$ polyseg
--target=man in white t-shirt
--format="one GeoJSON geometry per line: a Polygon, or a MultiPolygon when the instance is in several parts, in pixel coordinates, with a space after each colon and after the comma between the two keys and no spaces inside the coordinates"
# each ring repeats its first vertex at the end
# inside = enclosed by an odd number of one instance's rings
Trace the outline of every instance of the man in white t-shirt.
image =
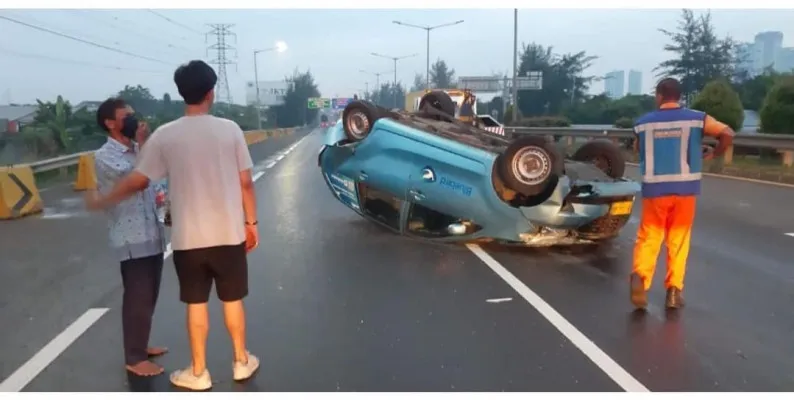
{"type": "Polygon", "coordinates": [[[176,69],[174,81],[186,104],[185,116],[160,127],[152,134],[142,152],[135,170],[117,184],[111,192],[102,198],[93,193],[86,198],[89,208],[96,209],[108,207],[147,187],[151,181],[168,178],[171,208],[173,257],[180,288],[180,300],[187,304],[188,330],[192,355],[192,366],[170,374],[173,385],[194,390],[207,390],[213,385],[206,364],[206,343],[209,327],[209,321],[207,305],[213,281],[219,298],[223,304],[225,322],[231,338],[234,352],[233,373],[235,381],[249,378],[259,366],[259,359],[246,350],[244,309],[242,299],[248,294],[247,253],[258,245],[258,238],[254,187],[251,172],[253,164],[242,130],[235,122],[210,115],[217,76],[211,67],[202,61],[192,61],[176,69]]]}

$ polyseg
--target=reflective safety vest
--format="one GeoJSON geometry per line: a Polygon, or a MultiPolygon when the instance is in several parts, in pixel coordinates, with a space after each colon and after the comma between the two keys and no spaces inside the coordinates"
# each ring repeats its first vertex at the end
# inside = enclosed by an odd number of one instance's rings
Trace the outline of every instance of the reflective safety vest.
{"type": "Polygon", "coordinates": [[[680,107],[675,108],[665,108],[646,114],[637,120],[634,130],[638,137],[639,147],[640,170],[642,177],[642,195],[647,198],[671,195],[700,195],[702,164],[702,140],[706,114],[702,112],[680,107]]]}

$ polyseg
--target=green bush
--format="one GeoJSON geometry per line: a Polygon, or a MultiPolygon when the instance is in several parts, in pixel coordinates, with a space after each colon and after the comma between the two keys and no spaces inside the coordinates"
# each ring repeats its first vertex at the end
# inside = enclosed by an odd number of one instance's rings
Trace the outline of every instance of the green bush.
{"type": "Polygon", "coordinates": [[[738,94],[727,82],[721,80],[717,80],[708,83],[697,96],[692,104],[692,108],[698,110],[705,112],[720,121],[730,126],[733,130],[738,132],[742,129],[744,120],[744,112],[742,104],[738,94]]]}
{"type": "Polygon", "coordinates": [[[568,127],[571,125],[571,121],[567,118],[562,116],[543,116],[541,117],[537,117],[523,118],[518,121],[515,125],[525,127],[568,127]]]}
{"type": "Polygon", "coordinates": [[[763,103],[760,114],[761,126],[761,131],[765,133],[794,134],[794,77],[789,77],[780,80],[768,93],[763,103]]]}
{"type": "Polygon", "coordinates": [[[631,118],[625,117],[621,117],[616,120],[614,124],[616,128],[624,129],[628,129],[633,128],[634,124],[634,120],[631,118]]]}

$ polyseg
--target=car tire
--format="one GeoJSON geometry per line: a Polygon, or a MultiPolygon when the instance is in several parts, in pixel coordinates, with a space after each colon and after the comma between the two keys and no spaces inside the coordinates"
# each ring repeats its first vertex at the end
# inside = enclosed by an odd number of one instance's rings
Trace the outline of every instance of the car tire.
{"type": "Polygon", "coordinates": [[[623,177],[625,172],[626,162],[620,147],[608,140],[599,139],[593,140],[584,145],[577,150],[572,157],[574,161],[592,163],[611,178],[618,179],[623,177]]]}
{"type": "Polygon", "coordinates": [[[350,142],[358,142],[365,139],[369,134],[376,121],[382,117],[382,113],[376,105],[365,101],[357,100],[349,103],[344,109],[342,115],[342,124],[345,135],[350,142]]]}
{"type": "Polygon", "coordinates": [[[556,185],[564,170],[564,158],[554,144],[546,141],[544,137],[530,136],[520,138],[512,142],[501,156],[497,159],[500,177],[507,187],[525,196],[537,196],[541,194],[552,194],[549,190],[550,185],[556,185]]]}
{"type": "Polygon", "coordinates": [[[423,109],[427,106],[429,106],[451,118],[454,119],[455,111],[455,104],[449,95],[443,91],[431,91],[422,97],[419,104],[419,110],[423,109]]]}

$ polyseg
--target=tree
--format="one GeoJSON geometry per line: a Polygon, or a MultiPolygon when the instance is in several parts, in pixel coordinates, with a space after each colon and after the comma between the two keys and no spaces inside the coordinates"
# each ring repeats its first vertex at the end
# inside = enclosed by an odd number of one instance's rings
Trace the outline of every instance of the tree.
{"type": "Polygon", "coordinates": [[[526,116],[551,115],[559,114],[568,106],[584,99],[590,84],[595,77],[582,75],[597,57],[589,55],[585,51],[560,55],[554,53],[553,48],[534,43],[522,46],[518,76],[525,76],[531,71],[540,71],[543,75],[543,85],[541,90],[533,92],[529,95],[522,95],[523,90],[518,93],[518,106],[520,114],[526,116]]]}
{"type": "Polygon", "coordinates": [[[692,104],[692,108],[698,110],[705,112],[720,121],[728,125],[735,131],[740,131],[743,126],[744,118],[744,111],[739,96],[726,80],[720,79],[708,83],[697,96],[692,104]]]}
{"type": "Polygon", "coordinates": [[[404,88],[400,82],[396,86],[392,83],[384,83],[371,94],[370,100],[379,106],[391,109],[392,108],[404,108],[405,104],[406,93],[404,88]]]}
{"type": "Polygon", "coordinates": [[[761,126],[761,131],[765,133],[794,134],[794,77],[788,76],[780,79],[769,92],[765,99],[760,112],[761,126]]]}
{"type": "Polygon", "coordinates": [[[316,118],[318,110],[308,110],[308,99],[314,97],[320,97],[320,93],[312,75],[310,71],[301,73],[296,69],[291,77],[284,78],[291,83],[284,97],[284,104],[274,107],[274,114],[279,126],[296,126],[308,123],[316,118]]]}
{"type": "Polygon", "coordinates": [[[435,63],[431,65],[430,72],[430,82],[432,87],[440,89],[454,88],[455,86],[454,79],[455,69],[449,69],[445,61],[438,59],[435,63]]]}
{"type": "Polygon", "coordinates": [[[722,78],[732,78],[734,74],[734,67],[736,59],[736,44],[730,37],[718,38],[714,32],[710,12],[697,18],[691,10],[683,9],[677,32],[660,29],[671,41],[663,49],[676,55],[670,59],[659,64],[654,70],[659,72],[657,76],[665,76],[676,77],[681,82],[684,100],[688,103],[696,92],[705,86],[707,82],[722,78]]]}
{"type": "Polygon", "coordinates": [[[787,76],[791,76],[791,74],[781,74],[776,72],[771,68],[767,68],[762,74],[751,78],[743,73],[734,84],[734,89],[738,92],[744,108],[755,111],[760,110],[767,95],[775,84],[783,78],[787,76]]]}
{"type": "Polygon", "coordinates": [[[122,99],[134,109],[138,113],[146,115],[154,115],[160,108],[156,98],[151,93],[149,89],[139,85],[132,86],[130,85],[127,85],[116,95],[122,99]]]}
{"type": "Polygon", "coordinates": [[[411,92],[424,90],[426,87],[426,81],[423,75],[418,73],[415,76],[413,84],[410,90],[411,92]]]}

